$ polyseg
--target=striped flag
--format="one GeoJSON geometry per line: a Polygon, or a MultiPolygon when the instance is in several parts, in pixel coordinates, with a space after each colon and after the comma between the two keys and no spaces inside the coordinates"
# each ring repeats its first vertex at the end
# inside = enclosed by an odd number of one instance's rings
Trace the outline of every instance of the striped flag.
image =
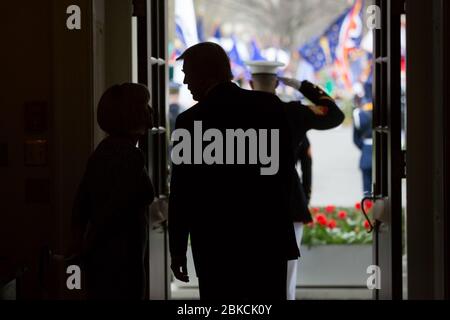
{"type": "Polygon", "coordinates": [[[182,43],[185,48],[191,47],[199,42],[197,28],[197,24],[194,7],[193,0],[175,0],[175,13],[176,33],[177,37],[182,43]]]}

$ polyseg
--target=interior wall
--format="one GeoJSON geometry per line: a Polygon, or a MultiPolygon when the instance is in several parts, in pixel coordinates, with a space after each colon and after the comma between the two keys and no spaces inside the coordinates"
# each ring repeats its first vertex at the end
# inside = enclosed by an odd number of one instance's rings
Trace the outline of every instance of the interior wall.
{"type": "Polygon", "coordinates": [[[407,181],[408,213],[407,231],[408,251],[408,299],[439,299],[444,297],[444,257],[449,254],[444,249],[444,203],[445,195],[444,190],[443,159],[443,123],[444,97],[446,93],[443,86],[443,75],[449,71],[443,69],[443,43],[448,42],[443,33],[442,4],[446,1],[436,0],[430,2],[407,0],[407,78],[408,120],[407,181]]]}
{"type": "Polygon", "coordinates": [[[132,14],[132,0],[105,0],[106,20],[106,66],[106,87],[125,82],[131,82],[132,78],[132,45],[131,41],[132,29],[132,24],[131,20],[132,14]]]}
{"type": "MultiPolygon", "coordinates": [[[[50,232],[55,225],[53,208],[54,204],[51,200],[51,163],[34,168],[25,164],[25,141],[29,140],[46,139],[49,147],[53,147],[52,124],[49,112],[42,112],[39,116],[46,124],[42,131],[36,134],[25,132],[25,103],[39,104],[48,110],[53,109],[52,93],[51,56],[51,1],[29,1],[20,5],[10,1],[1,1],[0,6],[0,40],[1,44],[0,57],[1,64],[0,81],[1,85],[0,96],[0,143],[3,147],[0,169],[0,280],[6,280],[14,276],[26,266],[30,266],[28,274],[37,271],[33,264],[37,258],[39,250],[43,243],[55,242],[55,235],[50,232]],[[41,190],[40,194],[32,193],[37,187],[41,190]]],[[[32,295],[38,290],[34,284],[26,293],[32,295]]]]}
{"type": "Polygon", "coordinates": [[[0,279],[19,277],[18,293],[20,298],[45,298],[50,290],[57,289],[45,281],[50,274],[42,273],[41,262],[42,253],[48,248],[55,253],[65,253],[73,197],[92,147],[92,63],[91,0],[51,0],[19,2],[3,1],[0,5],[0,38],[2,43],[0,57],[2,63],[0,99],[0,145],[6,146],[0,171],[0,238],[1,258],[0,279]],[[66,27],[67,9],[71,5],[78,5],[81,10],[81,30],[70,30],[66,27]],[[30,130],[30,124],[41,124],[39,130],[30,130]],[[40,147],[32,147],[26,142],[40,143],[40,147]],[[26,105],[31,105],[31,111],[25,113],[26,105]]]}
{"type": "Polygon", "coordinates": [[[53,22],[52,26],[53,40],[53,56],[52,63],[54,68],[53,95],[55,109],[54,113],[55,133],[55,156],[56,200],[57,205],[56,210],[61,217],[59,227],[59,252],[64,253],[67,247],[67,239],[74,196],[87,162],[88,157],[92,150],[93,132],[92,128],[93,116],[93,81],[92,72],[93,68],[92,55],[92,6],[91,1],[87,0],[74,1],[70,0],[53,0],[53,22]],[[82,25],[81,30],[69,30],[65,27],[67,15],[60,13],[65,13],[67,7],[74,4],[80,5],[82,15],[82,25]]]}
{"type": "MultiPolygon", "coordinates": [[[[445,272],[444,291],[445,299],[450,299],[450,207],[449,205],[450,201],[448,196],[450,193],[450,128],[450,98],[447,93],[444,97],[444,114],[443,118],[444,122],[444,161],[443,159],[444,167],[444,199],[445,225],[446,225],[444,233],[444,252],[446,253],[444,259],[444,274],[445,272]]],[[[450,92],[450,41],[447,40],[450,39],[450,3],[447,1],[443,1],[443,18],[444,24],[443,39],[447,39],[444,43],[444,49],[443,53],[444,61],[444,79],[443,83],[444,87],[444,92],[450,92]]]]}
{"type": "Polygon", "coordinates": [[[94,143],[93,150],[97,146],[106,135],[98,126],[96,117],[97,105],[104,91],[111,86],[115,84],[119,84],[132,81],[132,46],[131,42],[132,26],[131,22],[132,10],[132,0],[93,0],[93,51],[94,55],[93,60],[94,106],[94,119],[93,123],[94,139],[94,143]]]}
{"type": "Polygon", "coordinates": [[[97,106],[102,94],[106,88],[106,60],[105,33],[106,23],[105,0],[94,0],[93,3],[93,66],[94,104],[93,106],[94,110],[93,115],[94,119],[93,121],[94,143],[93,150],[97,146],[106,135],[99,127],[97,123],[97,106]]]}

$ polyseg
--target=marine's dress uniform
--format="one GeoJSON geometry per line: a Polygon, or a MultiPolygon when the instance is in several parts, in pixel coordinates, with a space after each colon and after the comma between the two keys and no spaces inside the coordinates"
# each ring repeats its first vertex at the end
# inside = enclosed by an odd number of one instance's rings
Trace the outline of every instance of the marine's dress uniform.
{"type": "MultiPolygon", "coordinates": [[[[288,85],[294,87],[298,86],[297,89],[316,106],[303,106],[299,101],[284,104],[285,113],[288,119],[292,140],[291,151],[293,154],[297,168],[291,176],[291,183],[290,190],[292,194],[289,206],[289,214],[293,222],[297,245],[300,249],[304,224],[312,221],[311,215],[308,208],[311,195],[312,175],[312,163],[310,143],[306,136],[306,132],[311,129],[315,129],[324,130],[333,128],[342,123],[344,116],[331,97],[330,97],[320,88],[307,81],[300,82],[293,79],[284,79],[291,80],[288,85]],[[301,180],[298,168],[300,163],[302,175],[301,180]]],[[[269,61],[252,61],[247,63],[251,71],[252,75],[268,75],[273,77],[277,76],[278,68],[283,67],[284,63],[269,61]]],[[[288,261],[287,273],[286,296],[288,300],[295,300],[297,277],[297,271],[298,259],[288,261]]]]}
{"type": "MultiPolygon", "coordinates": [[[[303,176],[303,183],[297,174],[293,179],[293,186],[294,194],[290,208],[290,213],[293,221],[298,246],[300,247],[303,233],[303,225],[313,221],[308,207],[311,194],[311,164],[310,147],[309,142],[306,137],[306,132],[312,129],[321,130],[327,130],[336,127],[342,123],[345,116],[331,97],[326,94],[320,87],[316,86],[309,82],[304,81],[299,89],[301,93],[313,103],[313,106],[306,106],[298,101],[286,103],[285,108],[291,128],[293,148],[297,160],[301,161],[303,176]]],[[[298,260],[288,261],[287,282],[287,300],[295,300],[295,296],[297,279],[297,270],[298,260]]]]}

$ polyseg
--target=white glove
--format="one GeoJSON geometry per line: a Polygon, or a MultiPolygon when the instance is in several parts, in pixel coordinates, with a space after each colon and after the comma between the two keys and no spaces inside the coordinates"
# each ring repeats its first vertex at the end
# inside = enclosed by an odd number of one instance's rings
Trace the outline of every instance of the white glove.
{"type": "Polygon", "coordinates": [[[296,79],[287,78],[283,77],[278,77],[279,81],[286,85],[287,86],[291,87],[297,90],[298,90],[301,88],[302,82],[296,79]]]}

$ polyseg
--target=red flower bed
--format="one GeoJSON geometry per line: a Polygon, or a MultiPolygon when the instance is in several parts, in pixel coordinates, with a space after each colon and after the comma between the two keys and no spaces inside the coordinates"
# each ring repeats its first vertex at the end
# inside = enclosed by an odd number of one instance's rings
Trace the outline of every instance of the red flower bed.
{"type": "MultiPolygon", "coordinates": [[[[339,208],[333,205],[329,205],[325,207],[315,207],[310,210],[313,217],[313,222],[306,225],[302,241],[304,245],[342,244],[368,244],[372,242],[372,235],[366,231],[371,227],[361,212],[361,203],[356,203],[353,208],[339,208]]],[[[366,201],[364,204],[366,210],[370,217],[373,206],[372,202],[366,201]]]]}

